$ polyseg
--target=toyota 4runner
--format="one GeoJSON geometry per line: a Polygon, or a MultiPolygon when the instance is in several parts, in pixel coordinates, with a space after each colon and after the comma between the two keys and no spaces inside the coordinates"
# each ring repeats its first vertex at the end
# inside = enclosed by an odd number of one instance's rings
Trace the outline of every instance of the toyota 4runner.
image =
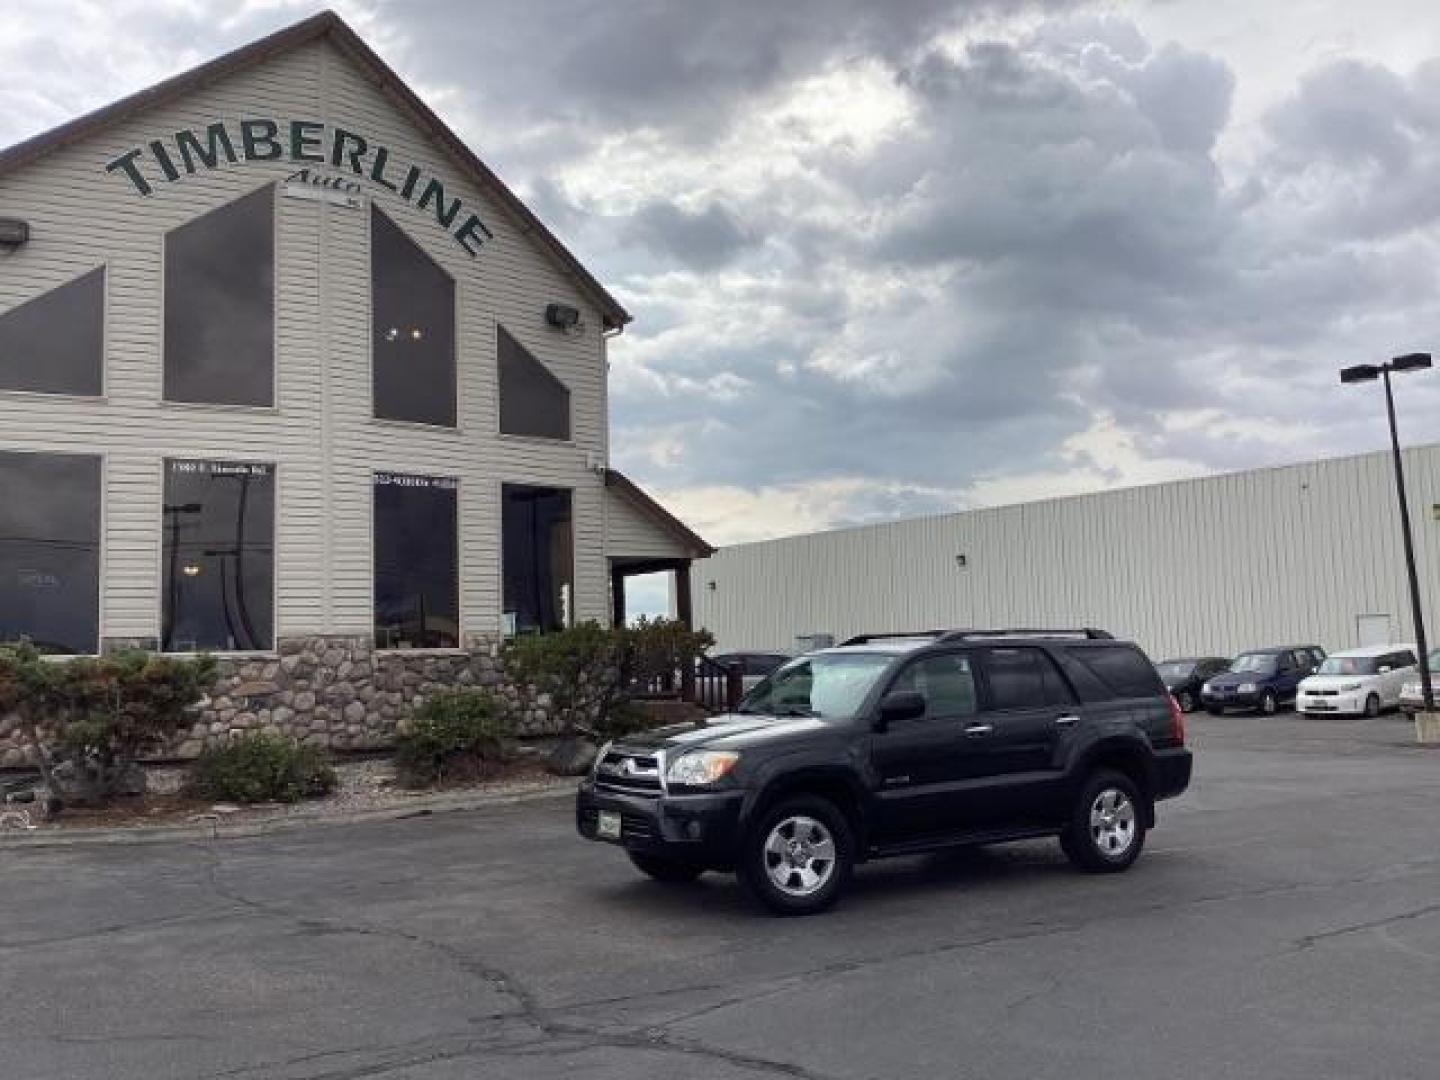
{"type": "Polygon", "coordinates": [[[691,881],[707,870],[733,871],[757,898],[778,913],[801,914],[824,910],[840,896],[856,862],[947,847],[1056,836],[1070,861],[1090,872],[1122,872],[1139,856],[1158,801],[1185,791],[1193,768],[1181,713],[1142,650],[1096,629],[1073,631],[975,630],[864,636],[787,662],[746,695],[735,714],[624,737],[604,747],[577,796],[577,828],[584,838],[622,846],[639,870],[664,882],[691,881]]]}

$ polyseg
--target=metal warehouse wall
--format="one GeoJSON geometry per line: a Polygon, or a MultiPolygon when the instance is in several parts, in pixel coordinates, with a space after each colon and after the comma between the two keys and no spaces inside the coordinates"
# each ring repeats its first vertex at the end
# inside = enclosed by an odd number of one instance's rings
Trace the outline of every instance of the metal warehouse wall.
{"type": "MultiPolygon", "coordinates": [[[[860,632],[968,626],[1100,626],[1137,641],[1154,656],[1235,652],[1258,645],[1315,642],[1331,650],[1357,645],[1357,616],[1388,613],[1396,640],[1413,638],[1389,454],[1379,453],[815,534],[726,548],[692,568],[697,622],[714,632],[720,649],[795,649],[797,635],[832,632],[837,640],[860,632]]],[[[1431,507],[1440,502],[1440,445],[1407,450],[1405,464],[1425,612],[1440,638],[1440,523],[1431,507]]]]}

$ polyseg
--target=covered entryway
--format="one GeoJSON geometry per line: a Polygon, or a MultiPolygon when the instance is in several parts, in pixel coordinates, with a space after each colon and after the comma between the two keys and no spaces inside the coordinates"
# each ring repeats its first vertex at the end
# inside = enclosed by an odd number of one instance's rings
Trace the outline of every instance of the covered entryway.
{"type": "MultiPolygon", "coordinates": [[[[627,602],[627,583],[641,575],[671,574],[669,615],[691,629],[696,629],[689,571],[693,560],[711,556],[716,550],[620,472],[606,471],[606,551],[611,575],[611,613],[613,626],[624,626],[632,613],[627,602]]],[[[740,675],[702,657],[694,668],[684,668],[662,686],[651,688],[655,695],[701,706],[712,712],[727,710],[738,701],[741,685],[740,675]]]]}
{"type": "Polygon", "coordinates": [[[693,560],[710,556],[716,550],[620,472],[606,470],[606,550],[611,576],[611,615],[614,626],[623,626],[627,620],[626,581],[634,577],[663,572],[674,574],[672,616],[693,629],[694,622],[689,569],[693,560]]]}

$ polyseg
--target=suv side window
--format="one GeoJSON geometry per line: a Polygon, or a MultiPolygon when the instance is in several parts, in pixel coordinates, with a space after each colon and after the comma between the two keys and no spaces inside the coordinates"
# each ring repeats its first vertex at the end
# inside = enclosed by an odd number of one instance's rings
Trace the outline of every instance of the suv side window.
{"type": "Polygon", "coordinates": [[[1073,697],[1051,658],[1041,649],[1031,647],[1009,648],[989,648],[984,655],[990,707],[999,710],[1073,704],[1073,697]]]}
{"type": "Polygon", "coordinates": [[[1064,651],[1066,658],[1076,664],[1102,692],[1096,693],[1094,687],[1081,687],[1081,697],[1088,702],[1113,698],[1162,697],[1166,692],[1155,668],[1137,648],[1122,644],[1066,648],[1064,651]]]}
{"type": "Polygon", "coordinates": [[[1414,654],[1409,649],[1380,657],[1377,665],[1388,665],[1392,670],[1396,670],[1407,667],[1416,666],[1418,662],[1414,654]]]}
{"type": "Polygon", "coordinates": [[[926,699],[927,708],[923,720],[960,717],[976,714],[978,707],[974,669],[969,654],[949,653],[928,656],[914,662],[904,669],[892,685],[892,691],[905,690],[918,692],[926,699]]]}

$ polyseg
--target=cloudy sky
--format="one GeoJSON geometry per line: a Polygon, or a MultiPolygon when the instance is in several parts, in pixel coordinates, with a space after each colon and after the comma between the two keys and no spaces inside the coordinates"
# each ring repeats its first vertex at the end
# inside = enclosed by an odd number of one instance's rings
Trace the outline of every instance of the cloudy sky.
{"type": "MultiPolygon", "coordinates": [[[[1379,448],[1385,439],[1376,391],[1337,386],[1338,366],[1440,344],[1440,24],[1427,0],[1163,0],[1130,4],[948,0],[337,0],[337,8],[552,226],[638,318],[612,348],[614,461],[717,543],[1379,448]]],[[[317,5],[279,0],[5,0],[7,32],[0,41],[0,145],[22,138],[309,14],[317,5]]],[[[1414,442],[1440,439],[1440,376],[1410,378],[1403,387],[1402,434],[1414,442]]]]}

